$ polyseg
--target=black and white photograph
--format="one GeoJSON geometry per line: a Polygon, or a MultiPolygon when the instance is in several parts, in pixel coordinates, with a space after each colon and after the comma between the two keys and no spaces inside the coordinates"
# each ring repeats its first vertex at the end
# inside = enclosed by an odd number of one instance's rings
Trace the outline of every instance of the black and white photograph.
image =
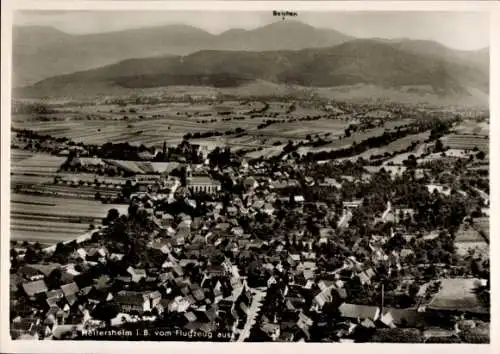
{"type": "Polygon", "coordinates": [[[12,21],[10,118],[10,132],[2,132],[10,147],[7,171],[8,214],[1,217],[10,227],[2,236],[11,256],[1,260],[10,277],[1,292],[8,295],[8,337],[13,341],[289,342],[324,343],[427,343],[490,344],[490,13],[486,11],[345,11],[295,8],[284,2],[277,8],[222,11],[114,9],[14,10],[12,21]]]}

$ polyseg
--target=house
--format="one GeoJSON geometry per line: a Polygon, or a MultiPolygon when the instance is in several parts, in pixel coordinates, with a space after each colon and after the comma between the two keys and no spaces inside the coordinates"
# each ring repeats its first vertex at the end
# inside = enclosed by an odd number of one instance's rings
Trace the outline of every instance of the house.
{"type": "Polygon", "coordinates": [[[357,208],[362,205],[363,201],[362,199],[357,199],[359,200],[346,201],[342,203],[344,208],[347,209],[353,209],[357,208]]]}
{"type": "Polygon", "coordinates": [[[313,270],[309,269],[304,269],[302,273],[303,276],[306,281],[314,279],[315,275],[313,270]]]}
{"type": "Polygon", "coordinates": [[[109,255],[109,259],[113,261],[121,261],[125,255],[121,253],[112,253],[109,255]]]}
{"type": "Polygon", "coordinates": [[[55,290],[49,291],[46,293],[47,299],[48,300],[46,300],[50,307],[53,304],[57,303],[60,300],[65,296],[62,290],[61,289],[57,289],[55,290]]]}
{"type": "Polygon", "coordinates": [[[40,279],[41,280],[37,280],[25,283],[22,284],[22,287],[27,296],[32,297],[33,297],[40,294],[46,293],[48,290],[47,286],[44,280],[40,279]]]}
{"type": "Polygon", "coordinates": [[[313,309],[318,310],[320,310],[327,303],[332,301],[332,288],[330,287],[323,290],[318,291],[315,295],[313,293],[313,309]]]}
{"type": "Polygon", "coordinates": [[[300,312],[298,317],[297,326],[301,329],[302,329],[305,334],[306,334],[307,338],[310,338],[309,328],[313,325],[314,321],[302,312],[300,312]]]}
{"type": "Polygon", "coordinates": [[[128,313],[143,313],[151,310],[151,303],[147,295],[143,293],[137,292],[125,292],[121,291],[116,295],[114,299],[120,308],[121,312],[128,313]]]}
{"type": "Polygon", "coordinates": [[[61,286],[61,289],[65,297],[69,297],[68,296],[77,294],[79,291],[80,290],[78,286],[75,282],[72,282],[61,286]]]}
{"type": "Polygon", "coordinates": [[[44,274],[37,269],[28,265],[21,267],[18,271],[17,275],[27,280],[32,281],[40,280],[44,279],[44,274]]]}
{"type": "Polygon", "coordinates": [[[203,301],[205,298],[205,291],[201,288],[197,288],[192,291],[192,295],[195,299],[195,300],[199,301],[203,301]]]}
{"type": "Polygon", "coordinates": [[[184,315],[184,316],[187,320],[187,321],[191,323],[196,321],[197,320],[197,316],[192,312],[186,312],[184,315]]]}
{"type": "Polygon", "coordinates": [[[266,322],[262,323],[260,329],[275,341],[279,338],[280,334],[280,326],[281,325],[273,323],[266,322]]]}
{"type": "Polygon", "coordinates": [[[376,326],[374,322],[371,319],[367,318],[366,318],[359,324],[363,327],[368,329],[375,328],[376,328],[376,326]]]}
{"type": "Polygon", "coordinates": [[[150,292],[146,292],[144,295],[146,298],[150,300],[151,304],[150,303],[150,308],[152,308],[156,307],[159,302],[160,304],[160,302],[162,298],[162,294],[158,291],[152,291],[150,292]]]}
{"type": "Polygon", "coordinates": [[[36,318],[19,318],[19,320],[12,321],[10,328],[11,335],[13,339],[38,339],[39,337],[38,332],[41,320],[36,318]]]}
{"type": "Polygon", "coordinates": [[[277,282],[276,278],[272,275],[270,275],[267,281],[267,287],[269,288],[272,284],[276,284],[277,282]]]}
{"type": "Polygon", "coordinates": [[[74,251],[73,257],[76,259],[79,259],[86,260],[87,253],[85,249],[81,247],[74,251]]]}
{"type": "Polygon", "coordinates": [[[266,214],[271,215],[273,214],[275,209],[274,208],[270,203],[266,203],[264,206],[263,210],[266,214]]]}
{"type": "Polygon", "coordinates": [[[300,195],[296,195],[295,197],[294,195],[294,202],[297,203],[304,203],[305,201],[305,200],[304,196],[300,195]]]}
{"type": "Polygon", "coordinates": [[[109,276],[107,275],[102,275],[95,279],[94,280],[94,285],[96,288],[97,289],[104,289],[109,287],[109,284],[111,280],[109,276]]]}
{"type": "Polygon", "coordinates": [[[172,302],[172,299],[162,298],[156,305],[155,307],[159,314],[161,314],[167,311],[168,311],[170,303],[172,302]]]}
{"type": "Polygon", "coordinates": [[[357,275],[362,285],[368,284],[372,281],[371,280],[375,275],[375,273],[373,269],[370,268],[362,272],[357,275]]]}
{"type": "Polygon", "coordinates": [[[342,317],[357,321],[361,321],[365,319],[369,319],[375,322],[380,317],[380,311],[379,307],[375,306],[360,305],[354,304],[344,303],[340,305],[339,310],[342,317]]]}
{"type": "MultiPolygon", "coordinates": [[[[90,293],[93,288],[93,286],[87,286],[80,289],[79,295],[82,296],[86,297],[90,293]]],[[[62,290],[61,291],[62,293],[62,290]]]]}
{"type": "Polygon", "coordinates": [[[70,338],[75,338],[78,334],[78,332],[82,330],[83,326],[79,325],[70,324],[68,325],[59,325],[55,327],[52,333],[53,337],[57,339],[70,338]]]}
{"type": "Polygon", "coordinates": [[[86,254],[86,260],[89,261],[98,261],[105,260],[105,259],[108,254],[108,250],[104,247],[94,247],[90,249],[89,249],[86,254]]]}
{"type": "Polygon", "coordinates": [[[45,318],[43,322],[45,325],[49,325],[51,326],[59,324],[60,316],[58,316],[58,312],[62,310],[57,306],[50,306],[50,307],[46,314],[45,313],[45,318]]]}
{"type": "Polygon", "coordinates": [[[195,302],[188,297],[182,296],[178,296],[172,301],[168,304],[168,310],[171,312],[184,312],[195,302]]]}
{"type": "Polygon", "coordinates": [[[257,181],[253,176],[249,176],[248,178],[247,176],[243,182],[243,186],[244,186],[246,190],[252,190],[258,187],[259,185],[257,181]]]}
{"type": "Polygon", "coordinates": [[[97,288],[93,287],[92,288],[89,292],[86,297],[89,303],[92,304],[98,304],[102,302],[107,301],[110,295],[111,295],[110,292],[96,289],[97,288]]]}
{"type": "Polygon", "coordinates": [[[400,253],[400,257],[403,258],[409,257],[410,256],[414,254],[414,251],[411,249],[407,248],[403,248],[400,253]]]}
{"type": "Polygon", "coordinates": [[[143,269],[135,269],[132,267],[128,267],[127,272],[131,275],[132,279],[132,281],[136,283],[140,281],[141,279],[146,278],[146,271],[143,269]]]}
{"type": "Polygon", "coordinates": [[[391,328],[400,327],[404,327],[413,328],[418,326],[424,323],[422,314],[415,309],[406,309],[388,308],[384,308],[379,319],[381,323],[391,328]]]}
{"type": "Polygon", "coordinates": [[[449,330],[437,327],[435,328],[429,328],[424,331],[423,334],[424,339],[426,342],[430,340],[435,339],[453,338],[457,336],[457,333],[453,330],[449,330]]]}
{"type": "Polygon", "coordinates": [[[206,274],[211,277],[218,277],[223,276],[226,274],[226,270],[224,266],[222,265],[210,265],[206,270],[206,274]]]}

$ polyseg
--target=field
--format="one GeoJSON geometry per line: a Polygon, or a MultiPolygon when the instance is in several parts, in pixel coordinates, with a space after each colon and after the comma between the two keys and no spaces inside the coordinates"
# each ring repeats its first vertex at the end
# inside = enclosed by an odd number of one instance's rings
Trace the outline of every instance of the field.
{"type": "Polygon", "coordinates": [[[18,174],[23,174],[28,173],[33,175],[50,176],[57,172],[61,164],[65,161],[65,157],[56,156],[42,153],[32,153],[28,151],[20,150],[12,150],[11,155],[11,163],[12,167],[11,172],[18,174]]]}
{"type": "Polygon", "coordinates": [[[275,137],[298,140],[301,139],[306,139],[307,135],[325,137],[328,134],[331,138],[343,135],[345,130],[351,122],[346,122],[333,119],[323,119],[308,121],[301,121],[281,123],[273,124],[254,133],[254,135],[259,135],[269,137],[275,137]]]}
{"type": "Polygon", "coordinates": [[[35,242],[37,241],[44,245],[50,244],[74,238],[88,230],[90,224],[99,225],[103,217],[105,217],[108,210],[112,208],[118,209],[121,213],[125,213],[127,206],[123,205],[103,204],[97,201],[39,196],[12,193],[10,207],[10,220],[11,240],[16,241],[22,241],[26,240],[35,242]]]}
{"type": "Polygon", "coordinates": [[[479,123],[472,120],[465,120],[453,128],[453,130],[456,134],[467,135],[476,135],[485,137],[489,137],[489,130],[490,130],[488,122],[481,122],[479,123]]]}
{"type": "MultiPolygon", "coordinates": [[[[125,107],[114,104],[105,103],[72,107],[55,107],[53,113],[40,115],[15,114],[11,123],[14,129],[29,129],[58,138],[63,137],[88,144],[102,144],[107,142],[151,145],[160,147],[165,140],[168,145],[176,145],[181,142],[186,133],[228,132],[240,128],[250,132],[253,136],[258,135],[274,137],[274,130],[284,130],[280,126],[261,129],[256,128],[270,119],[287,120],[308,117],[317,117],[329,113],[320,107],[315,108],[303,107],[299,104],[290,102],[232,101],[205,100],[198,102],[176,102],[156,104],[129,104],[125,107]],[[294,104],[295,110],[289,109],[294,104]]],[[[237,133],[221,137],[194,139],[209,147],[218,146],[226,143],[237,148],[247,148],[253,145],[258,146],[265,145],[270,146],[277,141],[271,139],[267,143],[260,139],[255,139],[253,143],[239,142],[237,133]]],[[[330,127],[328,122],[316,123],[312,122],[294,122],[295,127],[287,129],[288,134],[284,133],[280,137],[287,138],[294,135],[294,130],[301,129],[304,123],[307,127],[303,135],[336,131],[336,127],[330,127]]]]}
{"type": "Polygon", "coordinates": [[[488,241],[490,237],[490,220],[489,216],[485,216],[487,217],[483,217],[474,219],[474,225],[476,225],[477,229],[482,231],[484,234],[484,236],[488,241]]]}
{"type": "Polygon", "coordinates": [[[462,256],[467,256],[468,252],[471,250],[477,251],[482,254],[487,255],[489,251],[489,247],[485,239],[478,231],[483,226],[488,226],[489,218],[481,218],[474,222],[479,226],[469,226],[462,224],[455,237],[455,245],[457,253],[462,256]]]}
{"type": "Polygon", "coordinates": [[[11,184],[16,185],[20,184],[25,185],[48,183],[53,181],[53,179],[62,163],[66,160],[64,157],[41,153],[34,153],[27,151],[15,149],[11,149],[11,184]]]}
{"type": "MultiPolygon", "coordinates": [[[[331,133],[335,141],[319,147],[303,147],[298,150],[299,154],[306,154],[310,152],[314,153],[322,151],[331,151],[350,147],[354,142],[358,143],[369,138],[378,136],[384,133],[384,131],[393,129],[399,126],[407,124],[409,120],[397,120],[385,122],[383,126],[358,132],[352,133],[350,137],[344,137],[340,139],[335,139],[335,136],[342,135],[344,134],[344,129],[351,123],[347,122],[343,122],[332,120],[336,123],[337,135],[334,135],[333,130],[334,125],[330,126],[332,130],[331,133]]],[[[368,159],[373,155],[378,155],[383,154],[386,152],[393,152],[401,150],[410,145],[412,141],[424,140],[429,136],[429,132],[419,134],[411,135],[407,137],[397,140],[385,147],[370,149],[359,155],[345,159],[354,160],[360,157],[368,159]]],[[[312,121],[311,123],[322,121],[318,121],[312,121]]],[[[309,122],[300,122],[304,124],[309,122]]]]}
{"type": "Polygon", "coordinates": [[[446,310],[471,311],[486,312],[489,310],[482,305],[474,292],[478,279],[458,278],[459,279],[441,279],[441,288],[437,294],[433,298],[429,305],[432,308],[446,310]]]}
{"type": "MultiPolygon", "coordinates": [[[[168,173],[177,168],[180,164],[176,162],[145,162],[135,161],[113,160],[104,160],[108,163],[137,174],[158,173],[168,173]]],[[[123,184],[124,182],[119,184],[123,184]]]]}
{"type": "Polygon", "coordinates": [[[123,210],[126,205],[103,204],[99,201],[95,201],[95,195],[98,191],[102,197],[114,197],[120,192],[114,187],[109,187],[110,183],[120,184],[119,178],[105,178],[91,174],[75,174],[58,172],[60,165],[65,161],[65,157],[56,156],[44,153],[34,153],[26,150],[12,149],[11,154],[11,240],[30,241],[37,241],[45,245],[77,237],[89,229],[90,224],[98,225],[109,209],[115,207],[123,210]],[[65,183],[54,184],[54,176],[60,176],[65,183]],[[96,177],[105,183],[98,187],[93,184],[96,177]],[[87,181],[80,185],[79,181],[87,181]]]}
{"type": "Polygon", "coordinates": [[[481,135],[459,134],[449,134],[441,139],[443,143],[443,145],[451,149],[456,149],[471,150],[476,147],[480,150],[487,153],[489,150],[489,140],[488,136],[481,135]]]}
{"type": "Polygon", "coordinates": [[[455,244],[456,249],[456,253],[460,256],[464,257],[468,256],[469,252],[473,251],[476,254],[480,254],[487,257],[489,254],[489,246],[483,241],[484,242],[478,241],[480,242],[460,242],[455,244]]]}

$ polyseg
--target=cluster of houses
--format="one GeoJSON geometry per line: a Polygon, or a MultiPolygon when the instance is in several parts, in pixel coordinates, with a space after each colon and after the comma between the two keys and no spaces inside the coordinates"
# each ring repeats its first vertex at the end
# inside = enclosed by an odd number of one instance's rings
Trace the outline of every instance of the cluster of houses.
{"type": "MultiPolygon", "coordinates": [[[[116,241],[106,238],[114,225],[96,232],[97,236],[80,243],[69,253],[66,264],[50,262],[51,255],[46,255],[44,263],[27,264],[20,259],[20,266],[11,270],[11,333],[14,338],[80,338],[83,332],[90,329],[136,325],[146,322],[159,323],[187,331],[218,332],[229,333],[228,340],[251,340],[257,333],[264,333],[269,340],[286,341],[329,339],[359,341],[359,332],[416,328],[425,340],[440,338],[458,338],[464,326],[486,336],[483,324],[489,321],[489,313],[476,301],[473,306],[449,310],[436,304],[442,295],[438,287],[430,294],[424,290],[433,287],[410,278],[403,279],[394,293],[407,294],[412,283],[422,290],[415,305],[409,308],[399,308],[384,301],[384,289],[381,297],[370,299],[370,303],[360,303],[361,293],[353,293],[354,283],[361,288],[379,289],[383,284],[377,266],[384,265],[389,273],[399,271],[405,267],[405,259],[414,255],[416,248],[408,246],[388,251],[385,245],[397,234],[409,243],[417,236],[396,227],[402,220],[413,216],[414,210],[410,207],[389,205],[381,215],[374,215],[374,221],[390,222],[396,225],[389,235],[372,235],[368,241],[360,239],[347,250],[335,242],[336,228],[348,228],[353,211],[363,204],[363,199],[342,200],[341,215],[325,203],[308,201],[299,192],[290,196],[286,191],[299,187],[301,183],[285,170],[271,172],[265,163],[253,165],[242,164],[240,168],[231,167],[221,171],[243,189],[228,202],[221,199],[221,182],[211,177],[207,165],[205,174],[187,172],[184,187],[178,178],[142,178],[138,192],[131,195],[132,203],[145,213],[155,227],[147,236],[131,234],[132,238],[144,237],[145,244],[140,261],[132,261],[126,251],[128,245],[119,246],[116,241]],[[315,219],[318,235],[309,235],[302,221],[287,237],[271,227],[257,237],[253,231],[262,224],[275,225],[281,212],[299,215],[299,219],[320,214],[324,216],[315,219]],[[194,196],[200,193],[210,194],[212,198],[204,215],[167,212],[164,206],[174,202],[184,204],[193,211],[198,207],[194,196]],[[336,260],[320,251],[322,246],[333,245],[349,256],[339,256],[336,260]],[[442,325],[443,310],[447,317],[459,316],[451,325],[442,325]],[[339,221],[335,226],[330,222],[336,215],[339,221]]],[[[479,280],[471,283],[470,279],[452,279],[454,286],[467,286],[469,303],[474,300],[472,284],[486,285],[479,280]]],[[[451,302],[462,295],[447,290],[451,302]]],[[[328,179],[323,182],[338,188],[339,181],[328,179]]],[[[438,274],[447,285],[450,277],[443,272],[438,274]]],[[[438,237],[434,233],[422,236],[423,240],[438,237]]]]}
{"type": "Polygon", "coordinates": [[[225,331],[233,336],[237,335],[237,329],[243,326],[248,316],[253,299],[253,295],[244,279],[232,273],[227,264],[208,266],[199,279],[186,274],[189,265],[193,265],[193,260],[170,261],[166,260],[155,272],[151,269],[129,267],[120,274],[109,275],[102,272],[102,267],[118,262],[122,259],[123,255],[111,253],[103,246],[87,244],[74,251],[65,265],[55,263],[23,265],[11,277],[11,334],[14,339],[52,339],[75,338],[83,332],[108,326],[116,326],[141,321],[155,321],[162,317],[178,315],[172,327],[192,331],[225,331]],[[113,304],[115,312],[108,318],[103,318],[102,304],[113,304]]]}

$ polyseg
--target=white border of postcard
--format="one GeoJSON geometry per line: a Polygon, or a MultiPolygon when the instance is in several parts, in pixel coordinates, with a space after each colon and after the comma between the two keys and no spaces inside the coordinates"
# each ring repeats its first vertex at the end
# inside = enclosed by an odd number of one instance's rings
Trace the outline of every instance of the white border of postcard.
{"type": "MultiPolygon", "coordinates": [[[[449,344],[436,345],[428,344],[327,344],[303,344],[253,343],[239,344],[163,342],[117,342],[53,341],[12,341],[9,334],[9,302],[8,295],[9,278],[8,269],[9,245],[10,137],[11,38],[12,28],[12,13],[13,9],[54,10],[195,10],[212,11],[270,11],[278,9],[287,9],[295,11],[464,11],[486,11],[490,13],[490,83],[490,117],[491,125],[490,154],[491,194],[492,216],[499,206],[500,188],[500,171],[498,167],[500,148],[500,139],[492,138],[500,136],[499,106],[500,90],[499,84],[500,74],[500,45],[499,41],[500,27],[500,2],[494,1],[307,1],[190,1],[154,1],[128,0],[124,1],[72,0],[61,1],[31,0],[2,0],[2,55],[1,76],[2,80],[1,159],[2,166],[1,171],[1,282],[0,353],[62,353],[141,352],[146,353],[155,352],[232,353],[236,350],[242,353],[269,352],[283,351],[298,352],[338,351],[348,353],[428,353],[451,352],[455,354],[476,353],[500,353],[500,341],[495,334],[500,335],[498,320],[500,312],[499,301],[492,301],[491,340],[490,345],[449,344]]],[[[499,250],[500,246],[496,239],[496,231],[500,229],[500,219],[491,217],[492,235],[491,250],[499,250]]],[[[500,277],[492,275],[493,299],[498,300],[500,277]]],[[[491,265],[492,274],[500,274],[499,263],[496,257],[497,252],[492,252],[491,265]]]]}

